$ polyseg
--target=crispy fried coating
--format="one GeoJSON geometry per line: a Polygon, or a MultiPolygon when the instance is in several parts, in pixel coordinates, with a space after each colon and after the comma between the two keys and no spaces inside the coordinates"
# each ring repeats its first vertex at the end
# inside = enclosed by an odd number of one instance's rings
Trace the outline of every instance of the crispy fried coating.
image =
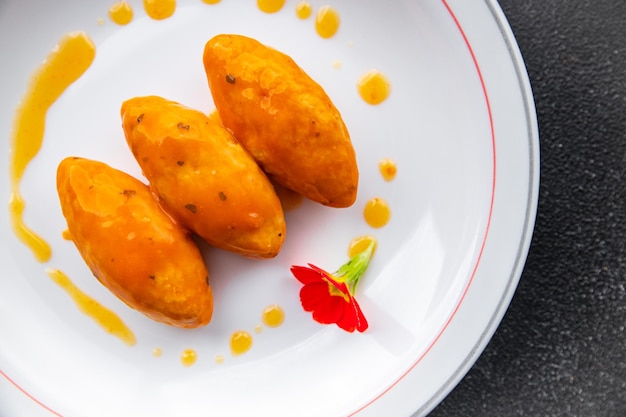
{"type": "Polygon", "coordinates": [[[176,223],[163,211],[147,186],[138,180],[101,162],[69,156],[59,164],[57,171],[57,189],[63,214],[66,219],[71,238],[88,266],[99,281],[129,306],[157,321],[178,327],[191,328],[203,326],[210,322],[213,309],[213,297],[207,269],[200,251],[186,230],[176,223]]]}
{"type": "Polygon", "coordinates": [[[204,114],[175,102],[156,96],[131,98],[123,103],[121,109],[122,123],[127,142],[155,194],[159,196],[160,202],[173,217],[212,245],[252,258],[272,258],[278,254],[285,239],[286,229],[283,211],[279,200],[269,180],[250,155],[234,138],[228,130],[204,114]]]}
{"type": "Polygon", "coordinates": [[[204,65],[213,99],[223,123],[252,155],[272,180],[303,195],[311,200],[333,207],[348,207],[355,202],[358,185],[358,171],[355,154],[348,131],[338,111],[322,87],[313,80],[288,56],[245,36],[224,34],[215,36],[206,43],[203,58],[204,65]]]}

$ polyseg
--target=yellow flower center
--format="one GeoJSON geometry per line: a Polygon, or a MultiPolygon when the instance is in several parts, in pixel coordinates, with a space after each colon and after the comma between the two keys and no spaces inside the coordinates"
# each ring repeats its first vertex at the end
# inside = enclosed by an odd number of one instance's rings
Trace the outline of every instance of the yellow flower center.
{"type": "MultiPolygon", "coordinates": [[[[326,280],[328,284],[329,288],[329,292],[331,296],[339,296],[343,298],[346,302],[349,302],[349,299],[348,295],[343,292],[329,281],[327,280],[326,280]]],[[[337,282],[340,283],[344,281],[340,280],[333,276],[332,278],[337,282]]]]}

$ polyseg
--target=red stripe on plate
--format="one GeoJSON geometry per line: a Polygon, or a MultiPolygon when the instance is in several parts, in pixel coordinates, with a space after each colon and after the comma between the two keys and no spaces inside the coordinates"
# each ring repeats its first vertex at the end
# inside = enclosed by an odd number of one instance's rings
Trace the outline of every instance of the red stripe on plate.
{"type": "Polygon", "coordinates": [[[492,147],[493,177],[492,175],[491,194],[487,224],[477,259],[472,271],[469,279],[455,307],[441,329],[433,340],[423,352],[400,377],[375,397],[348,415],[354,416],[374,403],[390,391],[416,367],[432,349],[439,340],[454,318],[465,298],[473,281],[482,257],[490,227],[493,210],[496,182],[496,145],[495,132],[492,111],[488,93],[481,69],[473,49],[462,26],[454,12],[446,0],[441,0],[448,13],[454,22],[468,50],[479,78],[484,97],[489,119],[492,147]]]}

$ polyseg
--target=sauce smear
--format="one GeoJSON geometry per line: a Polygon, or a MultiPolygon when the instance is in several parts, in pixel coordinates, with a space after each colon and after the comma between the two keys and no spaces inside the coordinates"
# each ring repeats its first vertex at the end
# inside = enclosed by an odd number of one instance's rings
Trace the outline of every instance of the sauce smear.
{"type": "Polygon", "coordinates": [[[127,345],[132,346],[136,344],[136,339],[133,333],[116,314],[102,305],[97,301],[83,292],[77,287],[72,282],[66,274],[59,270],[55,269],[47,269],[46,271],[52,280],[67,292],[74,301],[80,310],[99,324],[104,330],[120,339],[127,345]]]}
{"type": "Polygon", "coordinates": [[[358,91],[362,99],[369,104],[376,105],[381,103],[387,99],[391,91],[391,86],[386,76],[378,70],[372,69],[361,76],[357,84],[358,91]]]}
{"type": "Polygon", "coordinates": [[[12,138],[12,145],[10,163],[11,195],[9,209],[14,232],[18,238],[32,250],[37,260],[41,262],[46,262],[50,259],[52,252],[48,243],[25,224],[23,218],[23,214],[26,204],[20,192],[20,184],[27,166],[38,153],[43,142],[45,123],[47,112],[52,105],[70,85],[80,77],[91,65],[95,57],[95,46],[85,32],[73,32],[64,36],[56,47],[33,75],[27,91],[16,113],[12,138]]]}

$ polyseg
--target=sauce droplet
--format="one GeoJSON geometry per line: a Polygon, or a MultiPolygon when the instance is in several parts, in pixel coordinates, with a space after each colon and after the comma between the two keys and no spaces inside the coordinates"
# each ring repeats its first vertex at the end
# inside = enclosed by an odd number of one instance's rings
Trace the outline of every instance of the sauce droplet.
{"type": "Polygon", "coordinates": [[[300,1],[296,6],[296,16],[300,19],[306,19],[310,17],[312,13],[312,8],[311,4],[306,1],[300,1]]]}
{"type": "Polygon", "coordinates": [[[391,214],[390,207],[384,199],[378,197],[374,197],[367,202],[364,209],[364,216],[365,220],[371,227],[378,228],[385,226],[388,222],[390,218],[391,214]]]}
{"type": "Polygon", "coordinates": [[[254,332],[258,334],[262,333],[263,329],[263,325],[261,324],[256,324],[254,328],[254,332]]]}
{"type": "Polygon", "coordinates": [[[133,17],[133,9],[127,1],[120,1],[110,6],[108,13],[111,20],[115,23],[119,25],[126,25],[132,21],[133,17]]]}
{"type": "Polygon", "coordinates": [[[26,204],[20,192],[21,180],[27,166],[40,150],[43,141],[45,121],[48,109],[60,97],[63,92],[89,68],[95,57],[95,46],[89,37],[83,32],[73,32],[64,36],[56,47],[32,76],[29,87],[17,110],[12,135],[12,141],[10,163],[11,193],[9,208],[13,230],[17,237],[32,250],[37,260],[41,262],[46,262],[50,259],[52,252],[48,243],[25,224],[23,214],[26,204]]]}
{"type": "Polygon", "coordinates": [[[334,60],[336,61],[333,61],[332,65],[334,69],[340,69],[342,65],[342,62],[338,60],[334,60]]]}
{"type": "Polygon", "coordinates": [[[180,359],[182,364],[187,367],[191,366],[195,364],[197,360],[197,353],[195,350],[191,349],[185,349],[181,354],[180,359]]]}
{"type": "Polygon", "coordinates": [[[380,172],[384,180],[388,182],[393,180],[395,177],[397,172],[397,168],[396,164],[392,159],[387,158],[381,160],[378,165],[380,172]]]}
{"type": "Polygon", "coordinates": [[[285,3],[285,0],[257,0],[257,5],[260,10],[266,13],[273,13],[277,12],[282,9],[285,3]]]}
{"type": "Polygon", "coordinates": [[[218,364],[223,364],[225,362],[225,358],[224,355],[223,355],[219,354],[221,355],[216,355],[215,359],[215,363],[218,364]]]}
{"type": "Polygon", "coordinates": [[[241,330],[235,332],[231,335],[230,342],[230,347],[232,355],[235,356],[240,355],[246,352],[251,348],[253,340],[252,336],[248,332],[241,330]]]}
{"type": "Polygon", "coordinates": [[[66,291],[68,295],[72,298],[80,310],[99,324],[104,330],[120,339],[127,345],[132,346],[136,344],[136,339],[133,333],[116,314],[102,305],[96,300],[86,294],[73,284],[67,275],[61,271],[56,269],[47,269],[46,272],[54,282],[66,291]]]}
{"type": "Polygon", "coordinates": [[[161,357],[162,355],[162,349],[158,347],[155,347],[152,351],[152,355],[155,357],[161,357]]]}
{"type": "Polygon", "coordinates": [[[222,0],[202,0],[204,3],[213,5],[218,3],[222,0]]]}
{"type": "Polygon", "coordinates": [[[62,233],[62,237],[63,239],[68,241],[72,241],[72,237],[69,231],[69,229],[64,229],[62,233]]]}
{"type": "Polygon", "coordinates": [[[373,253],[375,252],[377,245],[377,239],[370,235],[363,235],[365,236],[360,236],[353,239],[351,241],[348,248],[348,257],[351,258],[357,255],[367,249],[372,242],[374,242],[374,246],[373,253]]]}
{"type": "Polygon", "coordinates": [[[386,76],[379,71],[374,69],[372,69],[361,76],[357,84],[358,91],[363,100],[369,104],[376,105],[381,103],[387,99],[390,94],[391,86],[386,76]]]}
{"type": "Polygon", "coordinates": [[[326,5],[321,7],[318,11],[316,17],[315,24],[315,28],[319,36],[323,38],[329,38],[333,36],[338,30],[340,23],[340,18],[339,14],[336,9],[335,9],[330,6],[326,5]]]}
{"type": "Polygon", "coordinates": [[[279,326],[283,323],[285,316],[284,310],[277,304],[272,305],[268,306],[263,310],[262,315],[262,321],[266,326],[274,328],[279,326]]]}
{"type": "Polygon", "coordinates": [[[176,0],[143,0],[144,8],[149,17],[155,20],[162,20],[168,18],[173,15],[176,9],[176,0]]]}

